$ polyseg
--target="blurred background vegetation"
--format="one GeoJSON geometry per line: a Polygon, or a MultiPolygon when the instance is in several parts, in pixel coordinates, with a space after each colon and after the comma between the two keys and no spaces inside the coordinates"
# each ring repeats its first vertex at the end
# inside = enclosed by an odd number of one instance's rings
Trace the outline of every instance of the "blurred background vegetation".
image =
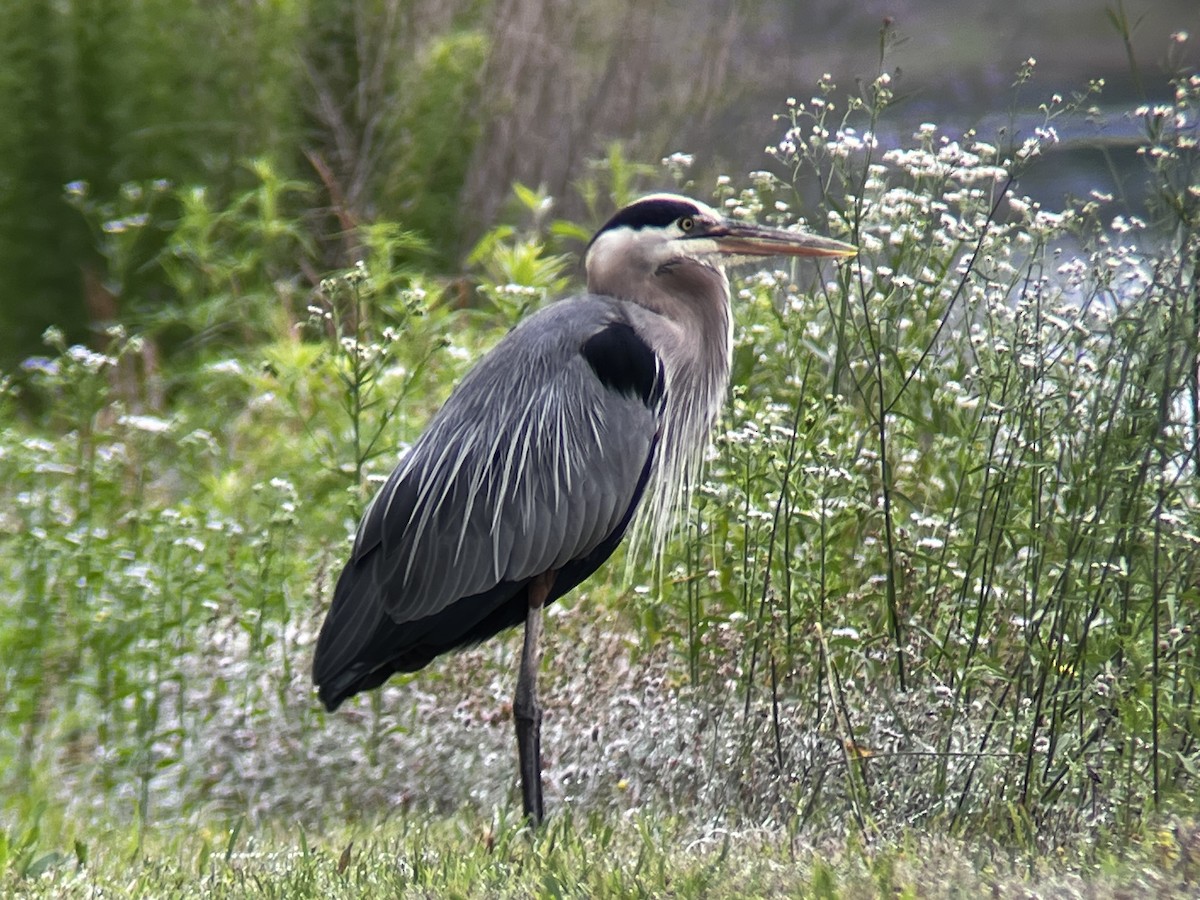
{"type": "MultiPolygon", "coordinates": [[[[918,40],[896,42],[889,50],[901,113],[877,124],[882,134],[922,118],[964,128],[1007,112],[1012,74],[1023,59],[1037,54],[1047,81],[1072,90],[1099,76],[1107,80],[1105,102],[1153,99],[1166,85],[1155,73],[1167,31],[1200,24],[1191,0],[1128,0],[1130,47],[1149,71],[1141,81],[1101,2],[967,2],[954,5],[773,0],[727,4],[709,0],[614,0],[577,4],[546,0],[220,0],[209,3],[10,0],[0,31],[0,369],[38,350],[45,327],[58,324],[72,340],[93,339],[114,319],[151,329],[167,350],[228,332],[203,311],[180,308],[195,278],[178,270],[198,229],[214,241],[238,245],[217,214],[273,181],[279,206],[256,210],[275,253],[307,263],[289,284],[249,284],[240,276],[220,289],[265,294],[312,288],[321,273],[349,265],[362,255],[360,225],[397,222],[410,238],[393,261],[456,274],[473,243],[501,218],[515,181],[556,199],[560,216],[595,219],[612,204],[611,160],[655,160],[678,148],[697,154],[697,176],[761,167],[764,123],[784,97],[828,72],[849,88],[876,50],[885,16],[918,40]],[[289,236],[271,231],[286,218],[299,228],[289,236]]],[[[1029,190],[1085,189],[1109,161],[1090,134],[1088,167],[1073,159],[1071,181],[1031,171],[1029,190]]],[[[1119,149],[1131,127],[1118,117],[1101,141],[1119,149]]],[[[626,167],[627,189],[656,182],[626,167]]]]}

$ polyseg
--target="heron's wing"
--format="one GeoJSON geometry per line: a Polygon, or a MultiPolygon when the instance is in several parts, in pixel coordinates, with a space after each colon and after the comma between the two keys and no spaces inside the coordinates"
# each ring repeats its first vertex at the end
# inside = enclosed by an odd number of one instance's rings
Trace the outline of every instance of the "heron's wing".
{"type": "Polygon", "coordinates": [[[351,559],[341,577],[318,647],[314,676],[348,666],[377,630],[432,617],[461,599],[482,595],[505,583],[517,584],[586,557],[624,526],[644,484],[659,427],[664,381],[660,359],[623,316],[619,303],[584,296],[557,303],[519,325],[471,370],[376,496],[360,524],[351,559]]]}

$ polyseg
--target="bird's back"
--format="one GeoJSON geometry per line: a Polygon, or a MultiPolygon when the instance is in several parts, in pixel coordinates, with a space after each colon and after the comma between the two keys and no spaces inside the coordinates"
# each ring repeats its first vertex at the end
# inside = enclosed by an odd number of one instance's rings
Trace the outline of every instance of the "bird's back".
{"type": "Polygon", "coordinates": [[[341,574],[314,656],[314,676],[322,700],[331,710],[352,694],[380,685],[394,672],[417,670],[443,652],[480,641],[523,620],[526,610],[525,587],[534,576],[556,570],[551,602],[591,574],[618,545],[650,476],[663,406],[664,378],[661,363],[643,334],[645,314],[611,298],[586,295],[557,302],[520,323],[469,372],[375,497],[360,524],[351,558],[341,574]]]}

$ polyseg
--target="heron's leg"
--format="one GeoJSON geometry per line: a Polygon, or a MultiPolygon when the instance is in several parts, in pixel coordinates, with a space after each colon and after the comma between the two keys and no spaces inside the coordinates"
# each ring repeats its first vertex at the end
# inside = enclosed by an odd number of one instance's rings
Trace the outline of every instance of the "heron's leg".
{"type": "Polygon", "coordinates": [[[523,646],[513,707],[517,736],[524,811],[526,817],[535,825],[540,825],[544,816],[541,777],[540,748],[540,731],[542,714],[537,695],[537,678],[541,660],[542,610],[554,579],[555,572],[548,572],[534,578],[527,587],[528,606],[523,646]]]}

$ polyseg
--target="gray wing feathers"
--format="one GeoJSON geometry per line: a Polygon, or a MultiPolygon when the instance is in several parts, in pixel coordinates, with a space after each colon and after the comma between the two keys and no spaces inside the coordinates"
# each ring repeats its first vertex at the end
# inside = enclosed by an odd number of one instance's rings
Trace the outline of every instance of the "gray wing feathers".
{"type": "Polygon", "coordinates": [[[602,386],[579,351],[583,340],[622,314],[618,304],[589,296],[560,302],[516,328],[470,372],[374,499],[359,529],[353,555],[356,562],[369,556],[373,601],[354,617],[386,614],[396,622],[414,621],[438,612],[457,599],[485,591],[502,581],[519,582],[589,554],[619,525],[631,502],[658,429],[657,414],[637,399],[602,386]]]}

